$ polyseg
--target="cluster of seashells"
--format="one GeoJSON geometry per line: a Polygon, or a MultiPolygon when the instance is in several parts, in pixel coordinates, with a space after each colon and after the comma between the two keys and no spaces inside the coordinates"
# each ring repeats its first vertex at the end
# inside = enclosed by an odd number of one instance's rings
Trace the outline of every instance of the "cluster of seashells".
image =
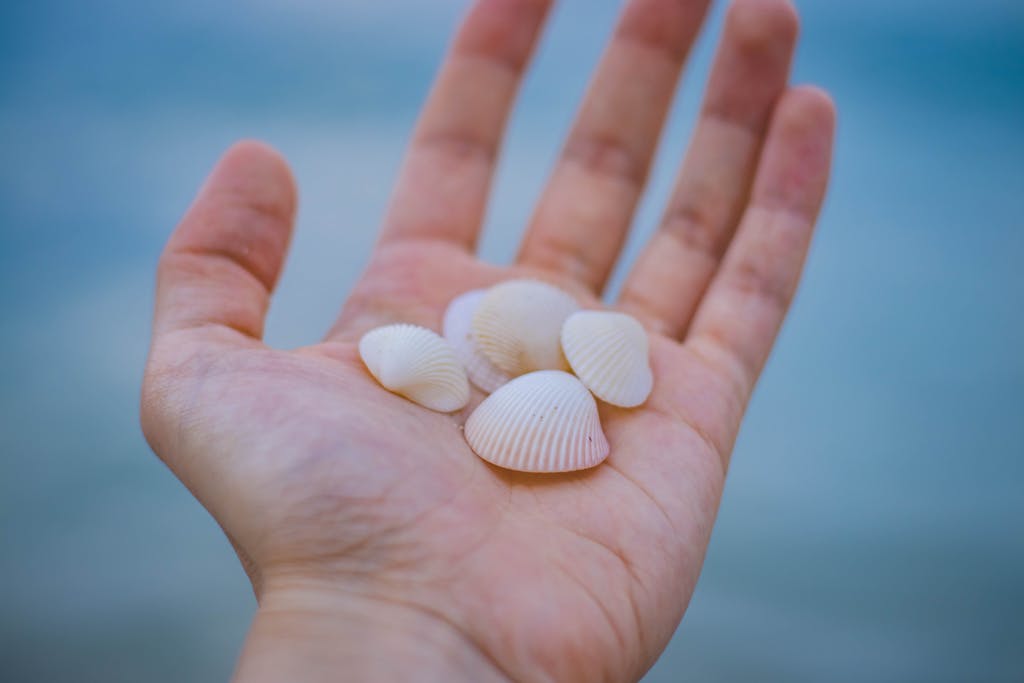
{"type": "Polygon", "coordinates": [[[373,329],[361,338],[358,351],[369,372],[385,388],[439,413],[461,410],[470,400],[470,382],[488,395],[467,419],[463,433],[472,450],[483,459],[502,468],[530,472],[566,472],[594,467],[608,456],[609,444],[600,424],[596,398],[624,409],[641,405],[652,391],[653,376],[648,359],[648,341],[643,327],[633,318],[620,312],[581,310],[572,296],[552,285],[535,280],[517,279],[461,294],[451,301],[443,318],[443,337],[424,327],[408,324],[394,324],[373,329]]]}

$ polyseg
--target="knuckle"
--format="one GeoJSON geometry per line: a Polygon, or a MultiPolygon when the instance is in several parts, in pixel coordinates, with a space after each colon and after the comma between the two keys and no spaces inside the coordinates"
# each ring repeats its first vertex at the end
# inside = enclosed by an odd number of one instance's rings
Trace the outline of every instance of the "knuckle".
{"type": "Polygon", "coordinates": [[[687,250],[702,254],[715,261],[719,261],[724,251],[722,229],[715,217],[715,213],[705,201],[682,200],[675,204],[666,214],[661,227],[666,233],[679,241],[687,250]]]}
{"type": "Polygon", "coordinates": [[[623,138],[614,134],[589,133],[572,136],[566,146],[564,153],[564,160],[577,164],[587,171],[599,176],[620,179],[630,184],[638,186],[643,183],[646,175],[646,166],[623,138]]]}
{"type": "Polygon", "coordinates": [[[566,274],[573,279],[586,282],[591,278],[595,267],[588,256],[586,250],[572,240],[565,237],[555,230],[542,229],[537,231],[529,246],[529,261],[535,266],[544,270],[566,274]]]}
{"type": "Polygon", "coordinates": [[[757,259],[748,257],[741,260],[729,269],[726,281],[729,286],[742,295],[757,298],[780,310],[784,310],[788,305],[791,289],[770,264],[761,259],[757,259]]]}
{"type": "Polygon", "coordinates": [[[421,149],[439,157],[455,167],[468,165],[483,164],[489,165],[494,163],[497,153],[497,146],[495,142],[464,130],[458,131],[437,131],[426,133],[414,143],[421,149]]]}

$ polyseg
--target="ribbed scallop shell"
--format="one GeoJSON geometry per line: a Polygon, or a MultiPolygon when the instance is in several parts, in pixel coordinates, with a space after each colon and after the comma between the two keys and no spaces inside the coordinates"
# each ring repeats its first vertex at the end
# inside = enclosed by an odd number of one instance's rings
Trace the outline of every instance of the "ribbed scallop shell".
{"type": "Polygon", "coordinates": [[[513,377],[532,371],[551,369],[568,370],[569,366],[561,351],[560,334],[565,319],[580,308],[571,296],[556,287],[536,280],[521,279],[503,282],[489,289],[480,302],[471,322],[472,333],[481,352],[499,369],[513,377]]]}
{"type": "Polygon", "coordinates": [[[575,376],[564,372],[548,370],[528,373],[510,381],[485,399],[470,416],[465,426],[465,438],[476,454],[493,464],[507,469],[531,472],[564,472],[589,468],[602,462],[609,454],[609,444],[601,428],[596,402],[591,394],[575,376]]]}
{"type": "Polygon", "coordinates": [[[359,342],[360,355],[367,368],[382,386],[423,406],[439,412],[452,412],[463,408],[469,400],[470,392],[466,374],[454,351],[447,342],[431,330],[411,324],[394,324],[376,328],[365,334],[359,342]]]}
{"type": "Polygon", "coordinates": [[[486,393],[490,393],[510,380],[511,376],[498,368],[480,351],[471,331],[471,320],[486,291],[481,289],[468,291],[458,296],[451,301],[446,311],[443,322],[443,336],[451,345],[466,371],[470,381],[486,393]]]}
{"type": "Polygon", "coordinates": [[[566,320],[561,333],[563,351],[572,369],[586,387],[605,403],[623,407],[633,407],[642,404],[651,392],[653,384],[653,374],[649,364],[647,335],[641,324],[630,316],[622,313],[603,311],[579,311],[566,320]]]}

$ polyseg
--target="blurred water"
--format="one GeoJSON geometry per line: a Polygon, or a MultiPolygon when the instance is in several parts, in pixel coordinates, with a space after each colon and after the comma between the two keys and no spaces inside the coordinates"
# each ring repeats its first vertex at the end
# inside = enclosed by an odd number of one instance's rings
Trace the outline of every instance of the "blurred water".
{"type": "MultiPolygon", "coordinates": [[[[240,568],[215,524],[149,453],[136,425],[137,390],[147,340],[153,266],[161,245],[209,166],[232,140],[246,135],[268,139],[290,158],[302,189],[299,231],[268,329],[272,344],[304,344],[320,335],[362,266],[414,115],[463,2],[282,0],[220,5],[192,0],[159,6],[122,0],[15,2],[0,8],[0,352],[0,680],[169,681],[227,679],[254,605],[240,568]]],[[[649,681],[1007,681],[1024,679],[1024,445],[1024,274],[1019,264],[1024,253],[1024,9],[1013,1],[806,1],[796,80],[821,82],[833,92],[841,110],[835,182],[798,301],[742,431],[707,564],[687,618],[649,681]]],[[[611,24],[618,3],[568,0],[558,9],[515,116],[483,249],[493,259],[507,259],[611,24]]],[[[635,253],[649,232],[684,147],[721,17],[720,7],[695,54],[628,252],[635,253]]]]}

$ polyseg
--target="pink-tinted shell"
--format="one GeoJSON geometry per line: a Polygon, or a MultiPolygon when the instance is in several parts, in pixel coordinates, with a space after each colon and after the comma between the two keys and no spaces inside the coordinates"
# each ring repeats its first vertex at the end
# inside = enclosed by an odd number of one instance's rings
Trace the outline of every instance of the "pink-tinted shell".
{"type": "Polygon", "coordinates": [[[510,380],[511,376],[501,370],[483,355],[473,337],[471,329],[471,322],[476,309],[487,291],[481,289],[466,292],[454,298],[450,303],[446,311],[443,322],[443,335],[452,347],[464,367],[471,382],[486,393],[490,393],[510,380]]]}
{"type": "Polygon", "coordinates": [[[529,373],[514,379],[498,389],[480,404],[465,424],[465,438],[477,455],[493,464],[507,469],[530,472],[564,472],[585,469],[597,465],[609,455],[609,444],[601,428],[596,402],[590,393],[577,378],[566,372],[549,370],[529,373]]]}

